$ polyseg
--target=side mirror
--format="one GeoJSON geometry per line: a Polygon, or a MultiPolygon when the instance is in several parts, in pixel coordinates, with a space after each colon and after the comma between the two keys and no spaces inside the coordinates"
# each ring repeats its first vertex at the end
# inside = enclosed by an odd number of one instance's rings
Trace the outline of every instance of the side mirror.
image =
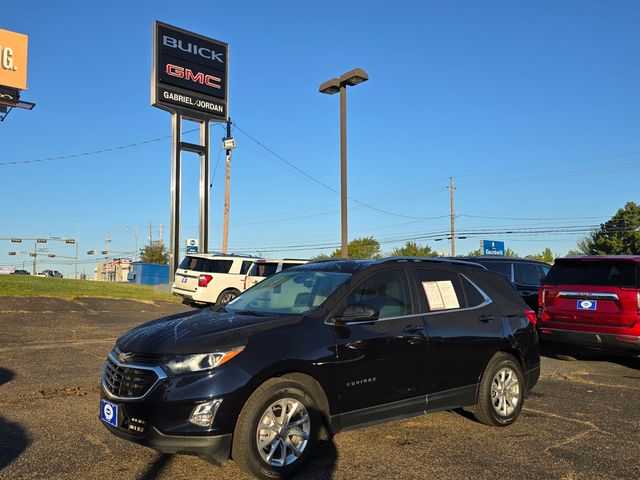
{"type": "Polygon", "coordinates": [[[364,322],[377,320],[379,316],[379,310],[369,306],[358,304],[353,304],[346,307],[342,314],[334,317],[333,319],[336,323],[355,322],[364,322]]]}

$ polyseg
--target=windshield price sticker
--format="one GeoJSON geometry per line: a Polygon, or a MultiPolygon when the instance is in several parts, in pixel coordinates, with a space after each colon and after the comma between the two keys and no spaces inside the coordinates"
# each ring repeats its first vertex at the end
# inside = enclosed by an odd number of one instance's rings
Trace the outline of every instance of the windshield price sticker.
{"type": "Polygon", "coordinates": [[[426,295],[430,310],[433,311],[453,309],[460,308],[458,298],[452,283],[449,279],[445,281],[429,281],[421,282],[426,295]]]}

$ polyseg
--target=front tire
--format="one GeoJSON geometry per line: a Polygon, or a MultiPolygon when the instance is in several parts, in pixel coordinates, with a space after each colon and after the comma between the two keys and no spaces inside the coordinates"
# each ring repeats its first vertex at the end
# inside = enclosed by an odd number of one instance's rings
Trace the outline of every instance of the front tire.
{"type": "Polygon", "coordinates": [[[474,409],[474,415],[478,421],[487,425],[504,427],[513,423],[519,415],[523,406],[525,387],[525,380],[520,363],[511,355],[500,351],[491,359],[484,372],[480,383],[477,403],[474,409]]]}
{"type": "Polygon", "coordinates": [[[275,378],[265,382],[249,397],[240,414],[234,431],[232,451],[233,460],[244,470],[258,478],[266,480],[290,478],[298,473],[304,466],[316,444],[320,427],[320,416],[316,405],[307,388],[301,383],[289,379],[275,378]]]}

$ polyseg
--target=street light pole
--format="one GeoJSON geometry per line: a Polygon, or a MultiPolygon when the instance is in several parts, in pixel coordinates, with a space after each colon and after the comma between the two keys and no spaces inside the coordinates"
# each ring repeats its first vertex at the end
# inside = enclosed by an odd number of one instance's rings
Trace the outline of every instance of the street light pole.
{"type": "Polygon", "coordinates": [[[341,167],[341,255],[343,259],[348,259],[348,238],[347,201],[348,197],[347,192],[347,130],[346,107],[346,84],[341,83],[340,88],[340,145],[341,167]]]}
{"type": "Polygon", "coordinates": [[[333,78],[321,84],[318,92],[331,95],[340,92],[340,142],[341,176],[341,255],[343,259],[348,259],[348,241],[347,202],[348,198],[347,191],[347,143],[346,92],[347,86],[353,86],[368,80],[368,74],[363,70],[358,67],[338,77],[333,78]]]}

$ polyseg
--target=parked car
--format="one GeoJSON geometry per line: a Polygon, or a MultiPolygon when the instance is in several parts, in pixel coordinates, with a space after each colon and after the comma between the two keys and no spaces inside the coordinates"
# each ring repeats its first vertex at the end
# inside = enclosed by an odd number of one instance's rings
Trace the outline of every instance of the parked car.
{"type": "Polygon", "coordinates": [[[113,435],[166,452],[195,454],[216,463],[232,458],[243,470],[261,479],[285,478],[296,474],[312,456],[317,440],[345,430],[442,410],[471,406],[479,422],[502,428],[513,423],[522,410],[525,392],[536,384],[540,373],[538,341],[534,328],[536,318],[506,279],[477,264],[456,260],[401,258],[377,260],[331,260],[296,266],[274,275],[245,291],[224,307],[174,315],[136,327],[118,339],[103,368],[100,421],[113,435]]]}
{"type": "Polygon", "coordinates": [[[553,342],[591,348],[614,350],[627,353],[640,354],[640,299],[639,270],[640,256],[586,256],[556,259],[540,290],[539,299],[539,326],[542,339],[553,342]]]}
{"type": "Polygon", "coordinates": [[[52,277],[59,278],[63,278],[63,277],[62,273],[56,270],[53,270],[47,269],[42,271],[39,275],[40,276],[52,277]]]}
{"type": "Polygon", "coordinates": [[[20,269],[18,269],[14,271],[13,274],[18,275],[30,275],[30,273],[26,270],[20,269]]]}
{"type": "Polygon", "coordinates": [[[487,268],[504,276],[513,284],[524,300],[527,305],[534,311],[538,311],[538,291],[541,284],[551,268],[550,264],[534,260],[512,257],[482,256],[480,257],[455,257],[462,259],[479,263],[487,268]]]}
{"type": "Polygon", "coordinates": [[[238,255],[190,254],[185,257],[180,264],[175,274],[172,293],[182,298],[183,302],[193,306],[222,305],[232,300],[245,289],[245,278],[257,257],[238,255]]]}
{"type": "Polygon", "coordinates": [[[308,260],[294,259],[258,259],[253,264],[245,278],[244,285],[244,289],[248,288],[256,284],[274,274],[297,265],[308,263],[308,260]]]}

